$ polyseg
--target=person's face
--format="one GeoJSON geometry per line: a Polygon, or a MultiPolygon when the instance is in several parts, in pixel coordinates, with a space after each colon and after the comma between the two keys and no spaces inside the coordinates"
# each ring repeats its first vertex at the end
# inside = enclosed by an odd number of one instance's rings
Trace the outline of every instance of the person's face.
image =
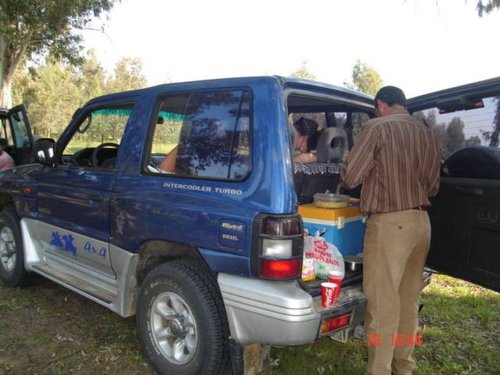
{"type": "Polygon", "coordinates": [[[295,135],[294,140],[295,138],[294,145],[294,150],[298,150],[302,151],[306,141],[307,141],[307,137],[303,135],[301,135],[294,127],[295,135]]]}

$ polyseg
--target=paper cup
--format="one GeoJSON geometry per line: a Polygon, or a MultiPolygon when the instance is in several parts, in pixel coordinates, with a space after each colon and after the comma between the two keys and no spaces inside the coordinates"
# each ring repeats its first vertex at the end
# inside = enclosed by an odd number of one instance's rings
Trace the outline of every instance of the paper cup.
{"type": "Polygon", "coordinates": [[[336,297],[337,299],[340,294],[341,287],[343,276],[341,272],[332,270],[328,274],[328,282],[333,283],[336,285],[335,294],[335,299],[336,297]]]}
{"type": "Polygon", "coordinates": [[[335,292],[337,285],[333,283],[328,282],[324,282],[322,283],[321,284],[321,289],[322,307],[329,308],[333,306],[336,297],[335,296],[336,292],[335,292]]]}

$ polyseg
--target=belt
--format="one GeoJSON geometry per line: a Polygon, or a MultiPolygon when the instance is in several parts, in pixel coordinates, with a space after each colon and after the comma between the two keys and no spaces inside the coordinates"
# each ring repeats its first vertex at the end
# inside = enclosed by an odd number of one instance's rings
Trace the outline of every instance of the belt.
{"type": "Polygon", "coordinates": [[[428,210],[428,206],[417,206],[410,209],[414,210],[426,211],[428,210]]]}

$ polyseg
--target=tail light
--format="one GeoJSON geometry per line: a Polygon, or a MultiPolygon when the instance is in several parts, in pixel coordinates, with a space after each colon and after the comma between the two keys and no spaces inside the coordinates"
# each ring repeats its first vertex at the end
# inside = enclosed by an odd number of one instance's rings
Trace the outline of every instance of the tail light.
{"type": "Polygon", "coordinates": [[[285,216],[275,215],[259,215],[255,221],[254,232],[253,272],[261,278],[272,279],[297,279],[301,274],[303,250],[303,225],[300,215],[289,215],[285,216]]]}

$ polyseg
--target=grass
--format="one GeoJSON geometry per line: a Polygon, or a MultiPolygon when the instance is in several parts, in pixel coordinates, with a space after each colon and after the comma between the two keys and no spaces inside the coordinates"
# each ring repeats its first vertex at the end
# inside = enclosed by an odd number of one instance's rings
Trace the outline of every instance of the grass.
{"type": "MultiPolygon", "coordinates": [[[[38,285],[28,288],[6,288],[0,282],[0,374],[50,375],[55,374],[155,374],[140,351],[133,318],[126,319],[45,279],[38,285]]],[[[420,333],[423,337],[423,345],[416,347],[415,355],[418,366],[415,375],[500,374],[500,295],[469,283],[443,276],[434,276],[432,284],[423,292],[422,301],[425,306],[420,316],[420,333]]],[[[351,338],[346,344],[338,343],[326,337],[310,345],[284,348],[272,348],[270,365],[261,375],[291,375],[364,374],[366,351],[364,341],[351,338]]]]}
{"type": "MultiPolygon", "coordinates": [[[[432,282],[422,294],[421,301],[425,306],[420,315],[420,327],[419,332],[422,336],[423,343],[415,349],[415,358],[418,366],[415,375],[447,375],[464,374],[481,375],[500,374],[500,298],[499,294],[463,281],[440,275],[435,275],[432,282]]],[[[271,355],[271,366],[262,375],[310,374],[364,374],[364,366],[366,362],[366,353],[365,344],[362,340],[350,339],[346,345],[334,342],[328,338],[324,338],[311,345],[294,348],[273,349],[271,355]]]]}

